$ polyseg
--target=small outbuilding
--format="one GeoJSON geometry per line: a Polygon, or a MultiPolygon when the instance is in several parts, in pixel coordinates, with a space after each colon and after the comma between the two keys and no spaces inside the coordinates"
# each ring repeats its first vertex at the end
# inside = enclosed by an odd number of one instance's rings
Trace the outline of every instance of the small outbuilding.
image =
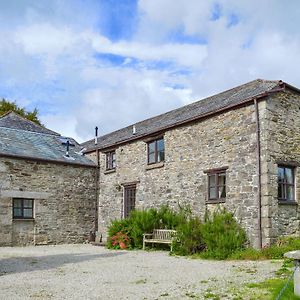
{"type": "Polygon", "coordinates": [[[57,133],[36,124],[12,112],[10,112],[0,118],[0,246],[9,246],[13,245],[73,243],[84,242],[89,238],[90,232],[95,230],[97,189],[96,175],[97,165],[82,154],[80,145],[72,138],[64,137],[57,133]]]}

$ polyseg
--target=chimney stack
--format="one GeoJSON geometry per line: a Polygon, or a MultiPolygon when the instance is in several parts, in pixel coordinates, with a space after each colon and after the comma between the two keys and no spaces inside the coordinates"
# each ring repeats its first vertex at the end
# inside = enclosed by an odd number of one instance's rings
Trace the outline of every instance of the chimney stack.
{"type": "Polygon", "coordinates": [[[133,125],[132,132],[133,135],[137,134],[136,133],[136,129],[135,125],[133,125]]]}

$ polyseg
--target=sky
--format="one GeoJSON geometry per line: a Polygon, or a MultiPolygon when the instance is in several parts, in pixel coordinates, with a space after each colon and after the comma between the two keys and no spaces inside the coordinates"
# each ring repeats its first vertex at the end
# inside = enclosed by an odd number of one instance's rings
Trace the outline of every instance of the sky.
{"type": "Polygon", "coordinates": [[[269,79],[280,79],[300,88],[300,2],[296,0],[254,0],[250,1],[230,0],[203,1],[197,0],[55,0],[48,1],[31,0],[0,0],[0,97],[13,101],[29,110],[38,109],[40,119],[45,126],[66,136],[72,136],[80,142],[93,138],[95,125],[99,127],[99,134],[102,135],[142,120],[184,105],[258,78],[269,79]]]}

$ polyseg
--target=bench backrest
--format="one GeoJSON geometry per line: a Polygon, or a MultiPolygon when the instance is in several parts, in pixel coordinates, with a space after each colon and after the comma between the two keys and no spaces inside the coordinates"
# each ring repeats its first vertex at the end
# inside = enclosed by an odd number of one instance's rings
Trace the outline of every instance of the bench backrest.
{"type": "Polygon", "coordinates": [[[172,240],[172,238],[176,235],[176,231],[175,230],[159,229],[154,229],[153,232],[153,239],[164,240],[172,240]]]}

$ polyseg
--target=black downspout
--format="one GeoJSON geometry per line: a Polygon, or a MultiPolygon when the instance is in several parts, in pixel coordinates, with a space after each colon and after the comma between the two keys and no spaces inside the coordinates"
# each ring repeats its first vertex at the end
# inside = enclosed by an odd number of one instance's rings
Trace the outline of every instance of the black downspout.
{"type": "Polygon", "coordinates": [[[256,129],[256,148],[257,164],[257,168],[258,188],[257,196],[258,214],[258,246],[261,250],[262,246],[262,235],[261,214],[261,155],[260,134],[259,113],[258,103],[256,98],[254,98],[255,113],[256,129]]]}
{"type": "MultiPolygon", "coordinates": [[[[98,219],[99,203],[99,199],[100,181],[100,158],[99,149],[96,149],[96,159],[97,163],[96,176],[95,181],[96,179],[96,194],[95,213],[95,221],[94,232],[95,238],[98,231],[98,219]]],[[[95,130],[95,145],[97,145],[98,139],[98,128],[96,125],[95,130]]],[[[102,239],[103,238],[100,238],[100,243],[102,239]]]]}

